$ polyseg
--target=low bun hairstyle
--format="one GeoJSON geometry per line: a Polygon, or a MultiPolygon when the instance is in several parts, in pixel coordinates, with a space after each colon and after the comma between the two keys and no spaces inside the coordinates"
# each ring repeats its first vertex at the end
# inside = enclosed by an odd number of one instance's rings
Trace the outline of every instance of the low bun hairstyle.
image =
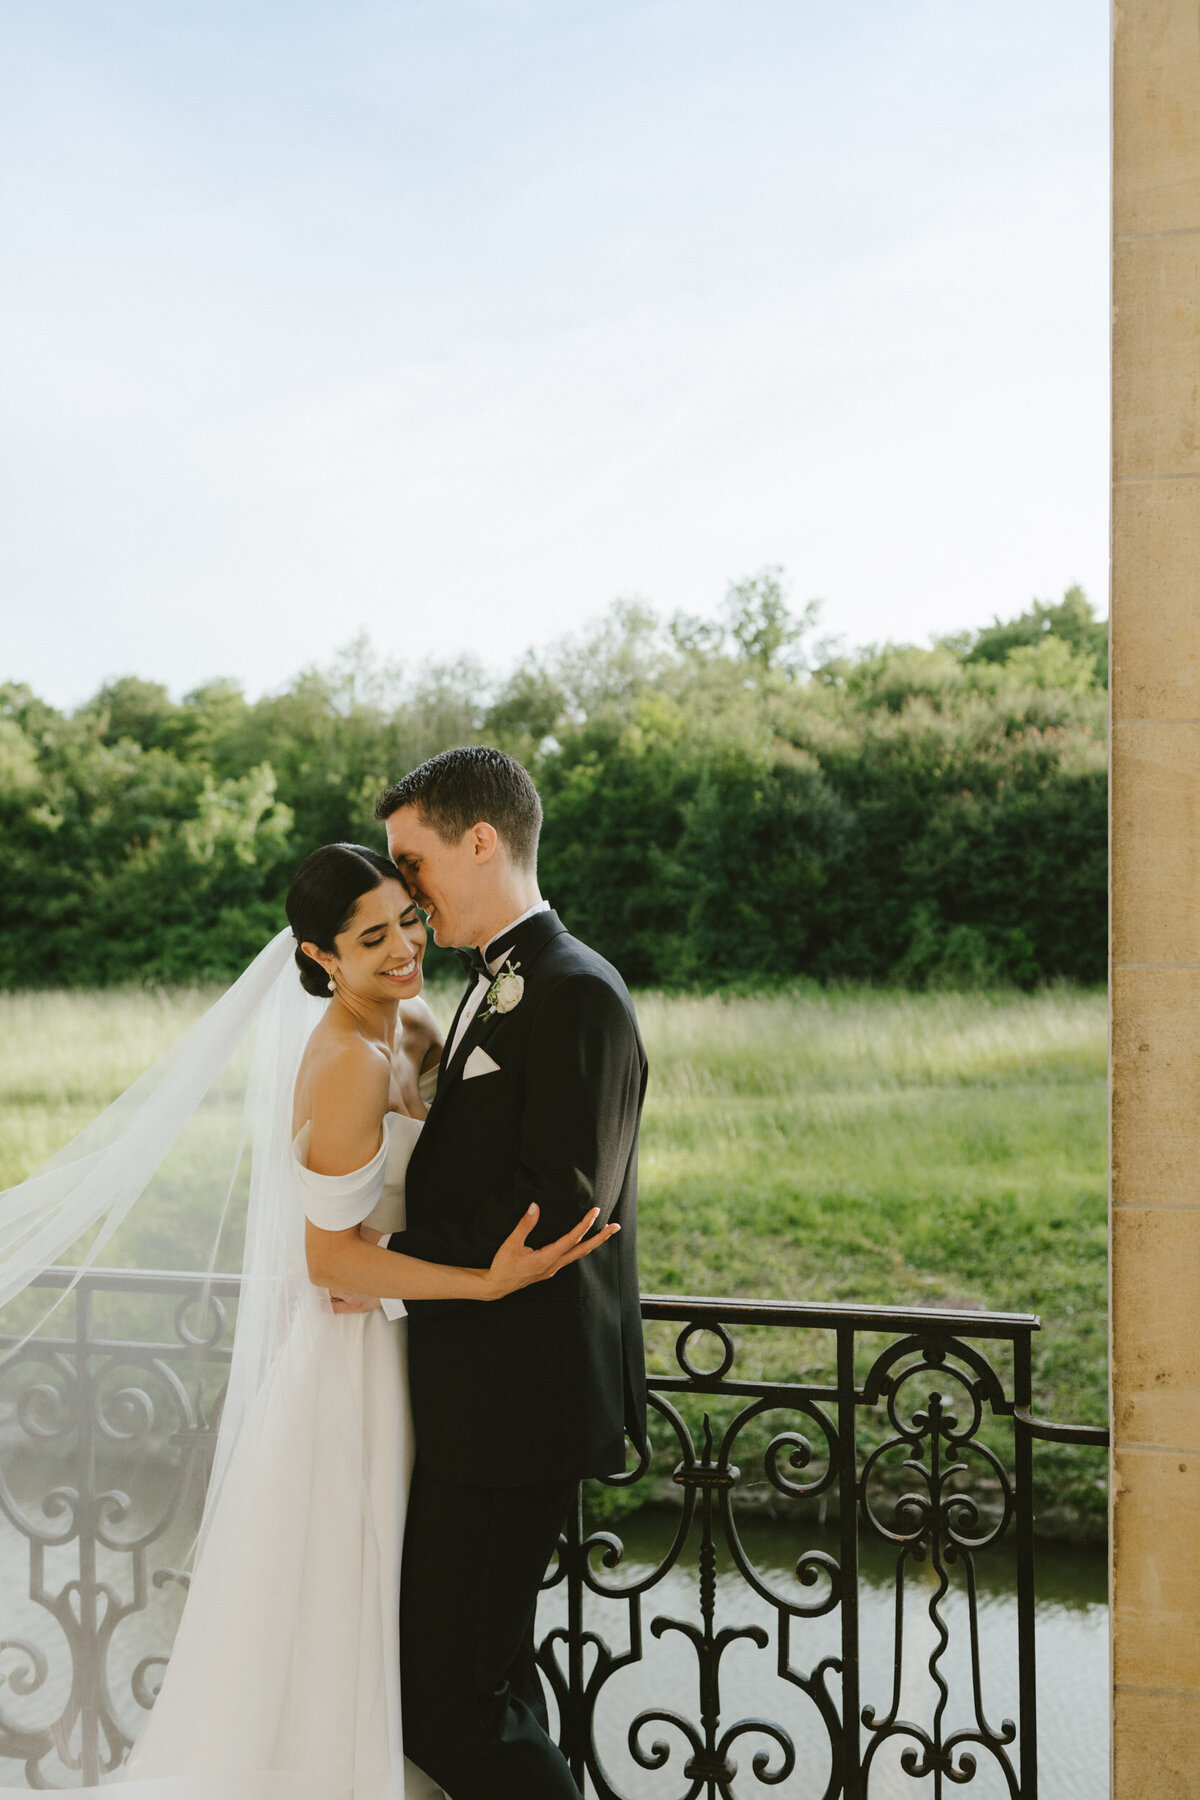
{"type": "Polygon", "coordinates": [[[295,959],[304,991],[320,999],[329,997],[329,976],[322,965],[304,953],[300,944],[309,940],[332,955],[336,937],[347,927],[360,897],[386,880],[401,881],[396,868],[388,859],[363,846],[347,843],[333,843],[318,848],[305,859],[293,878],[285,902],[287,917],[296,940],[295,959]]]}

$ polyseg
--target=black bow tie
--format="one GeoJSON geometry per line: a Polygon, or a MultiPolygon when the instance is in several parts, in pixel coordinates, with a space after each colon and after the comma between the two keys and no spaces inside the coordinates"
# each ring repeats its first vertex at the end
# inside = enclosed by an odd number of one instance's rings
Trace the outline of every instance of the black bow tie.
{"type": "Polygon", "coordinates": [[[468,948],[458,948],[455,953],[459,958],[465,973],[470,976],[477,977],[482,976],[490,982],[493,976],[481,950],[476,945],[468,948]]]}

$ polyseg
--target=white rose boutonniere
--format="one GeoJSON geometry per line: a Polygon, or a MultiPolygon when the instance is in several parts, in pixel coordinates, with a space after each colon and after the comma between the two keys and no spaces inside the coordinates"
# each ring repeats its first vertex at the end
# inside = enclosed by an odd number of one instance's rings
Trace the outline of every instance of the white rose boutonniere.
{"type": "Polygon", "coordinates": [[[521,1001],[524,991],[524,980],[519,972],[521,964],[507,961],[485,995],[486,1006],[482,1016],[486,1018],[495,1013],[506,1014],[512,1011],[521,1001]]]}

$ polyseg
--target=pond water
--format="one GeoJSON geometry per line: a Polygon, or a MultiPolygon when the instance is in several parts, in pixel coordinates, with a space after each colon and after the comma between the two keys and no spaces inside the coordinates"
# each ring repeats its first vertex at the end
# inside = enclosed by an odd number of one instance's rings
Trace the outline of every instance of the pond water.
{"type": "MultiPolygon", "coordinates": [[[[1037,1631],[1040,1800],[1096,1800],[1108,1790],[1108,1704],[1106,1559],[1103,1551],[1039,1544],[1037,1631]]],[[[698,1723],[697,1654],[677,1630],[653,1637],[650,1624],[657,1617],[700,1622],[693,1532],[692,1558],[678,1565],[642,1598],[642,1659],[608,1681],[597,1710],[597,1743],[610,1781],[629,1800],[674,1800],[689,1787],[681,1774],[689,1752],[680,1732],[656,1723],[641,1733],[644,1751],[658,1738],[671,1749],[667,1762],[658,1770],[639,1768],[626,1743],[630,1723],[645,1707],[673,1711],[698,1723]]],[[[772,1793],[784,1800],[821,1800],[830,1771],[829,1737],[812,1701],[777,1676],[777,1615],[726,1560],[717,1575],[716,1626],[761,1624],[770,1636],[766,1649],[742,1639],[729,1646],[720,1667],[722,1727],[744,1717],[768,1718],[787,1728],[797,1749],[797,1768],[779,1785],[765,1786],[752,1772],[755,1752],[772,1749],[769,1738],[748,1733],[735,1748],[737,1800],[772,1793]]],[[[993,1727],[1018,1715],[1015,1568],[1006,1550],[978,1557],[979,1655],[985,1716],[993,1727]]],[[[883,1544],[860,1546],[861,1699],[882,1717],[890,1709],[896,1621],[895,1557],[883,1544]]],[[[926,1569],[908,1565],[900,1716],[929,1725],[937,1698],[927,1661],[940,1640],[927,1610],[936,1585],[926,1569]]],[[[951,1639],[940,1665],[950,1688],[945,1733],[971,1721],[968,1606],[960,1568],[941,1608],[951,1639]]],[[[801,1589],[794,1574],[796,1532],[776,1525],[741,1524],[745,1547],[768,1588],[791,1599],[810,1599],[827,1588],[801,1589]]],[[[626,1553],[614,1570],[595,1569],[606,1585],[632,1584],[652,1573],[671,1538],[671,1518],[642,1513],[614,1526],[626,1553]]],[[[894,1741],[874,1758],[868,1789],[869,1800],[916,1800],[932,1794],[932,1781],[911,1779],[899,1765],[905,1740],[894,1741]]],[[[837,1614],[792,1625],[791,1667],[803,1673],[839,1650],[837,1614]]],[[[629,1645],[629,1602],[587,1596],[586,1621],[618,1653],[629,1645]]],[[[1007,1783],[987,1752],[979,1752],[976,1777],[959,1791],[987,1800],[1007,1800],[1007,1783]]],[[[565,1598],[558,1588],[544,1595],[538,1626],[565,1623],[565,1598]]],[[[805,1531],[802,1544],[839,1556],[834,1532],[805,1531]]]]}

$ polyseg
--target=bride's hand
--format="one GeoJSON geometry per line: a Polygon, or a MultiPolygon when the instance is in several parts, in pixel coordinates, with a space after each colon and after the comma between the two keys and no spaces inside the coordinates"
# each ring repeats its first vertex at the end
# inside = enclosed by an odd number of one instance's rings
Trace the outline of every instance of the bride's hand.
{"type": "Polygon", "coordinates": [[[339,1292],[331,1288],[329,1291],[332,1308],[335,1314],[354,1313],[363,1313],[379,1308],[381,1304],[379,1299],[371,1296],[339,1292]]]}
{"type": "Polygon", "coordinates": [[[577,1226],[554,1242],[537,1250],[527,1247],[526,1239],[537,1223],[539,1208],[533,1203],[498,1249],[486,1276],[487,1298],[496,1299],[536,1282],[551,1278],[564,1267],[592,1253],[621,1230],[619,1224],[611,1223],[585,1242],[581,1242],[599,1215],[599,1208],[594,1208],[584,1215],[577,1226]]]}

